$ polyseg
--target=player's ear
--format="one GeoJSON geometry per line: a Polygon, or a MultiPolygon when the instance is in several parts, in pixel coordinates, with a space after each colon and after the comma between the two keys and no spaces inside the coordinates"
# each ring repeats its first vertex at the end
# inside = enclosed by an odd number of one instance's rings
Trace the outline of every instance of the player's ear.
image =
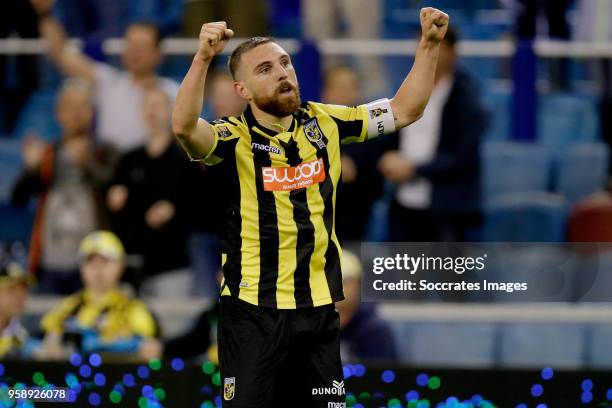
{"type": "Polygon", "coordinates": [[[243,82],[241,81],[236,81],[235,83],[234,81],[234,86],[237,93],[244,99],[248,101],[252,100],[249,90],[245,87],[243,82]]]}

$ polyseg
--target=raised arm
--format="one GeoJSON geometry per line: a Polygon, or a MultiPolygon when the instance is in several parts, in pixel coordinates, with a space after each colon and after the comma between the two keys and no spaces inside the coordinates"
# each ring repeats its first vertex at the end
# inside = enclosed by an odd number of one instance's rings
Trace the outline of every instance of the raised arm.
{"type": "Polygon", "coordinates": [[[423,8],[420,12],[420,17],[422,33],[417,49],[413,66],[406,78],[391,101],[391,107],[393,111],[396,130],[407,126],[420,118],[429,100],[433,89],[440,44],[446,33],[448,26],[449,16],[439,10],[432,8],[423,8]]]}
{"type": "Polygon", "coordinates": [[[49,56],[65,75],[82,77],[93,81],[94,77],[94,69],[92,61],[78,50],[69,47],[65,31],[56,18],[52,16],[51,9],[55,0],[30,0],[39,17],[39,29],[42,37],[46,40],[48,49],[49,56]]]}
{"type": "Polygon", "coordinates": [[[192,159],[202,158],[210,151],[214,143],[214,131],[211,125],[200,117],[204,101],[204,90],[207,71],[214,56],[221,52],[233,34],[232,30],[228,29],[225,21],[203,24],[199,37],[199,48],[192,62],[191,66],[179,88],[172,116],[172,126],[173,132],[185,150],[192,159]]]}

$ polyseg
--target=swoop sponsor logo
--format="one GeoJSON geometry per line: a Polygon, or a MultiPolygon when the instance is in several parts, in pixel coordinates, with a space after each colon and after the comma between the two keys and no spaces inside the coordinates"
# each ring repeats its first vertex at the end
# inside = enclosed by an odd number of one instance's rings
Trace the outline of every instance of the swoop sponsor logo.
{"type": "Polygon", "coordinates": [[[293,167],[266,167],[262,168],[264,191],[289,191],[307,187],[324,181],[326,177],[323,160],[321,158],[317,160],[303,163],[293,167]]]}

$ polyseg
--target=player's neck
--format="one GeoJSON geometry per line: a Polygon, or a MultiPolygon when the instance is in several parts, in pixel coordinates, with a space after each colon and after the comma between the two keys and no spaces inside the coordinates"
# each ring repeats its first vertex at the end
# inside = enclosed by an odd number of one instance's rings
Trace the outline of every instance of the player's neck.
{"type": "Polygon", "coordinates": [[[289,115],[282,117],[278,117],[270,114],[261,110],[253,104],[251,104],[251,108],[254,116],[259,125],[268,129],[272,130],[276,132],[283,132],[287,131],[290,127],[293,119],[293,115],[289,115]]]}

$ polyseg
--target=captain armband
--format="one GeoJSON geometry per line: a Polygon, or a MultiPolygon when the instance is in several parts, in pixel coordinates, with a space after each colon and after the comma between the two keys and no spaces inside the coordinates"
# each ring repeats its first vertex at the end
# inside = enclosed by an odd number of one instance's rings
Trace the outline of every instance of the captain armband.
{"type": "Polygon", "coordinates": [[[368,140],[384,134],[394,133],[395,129],[395,122],[393,112],[391,107],[390,100],[385,98],[386,99],[380,99],[369,103],[365,105],[367,109],[369,117],[368,120],[368,128],[367,132],[368,140]]]}

